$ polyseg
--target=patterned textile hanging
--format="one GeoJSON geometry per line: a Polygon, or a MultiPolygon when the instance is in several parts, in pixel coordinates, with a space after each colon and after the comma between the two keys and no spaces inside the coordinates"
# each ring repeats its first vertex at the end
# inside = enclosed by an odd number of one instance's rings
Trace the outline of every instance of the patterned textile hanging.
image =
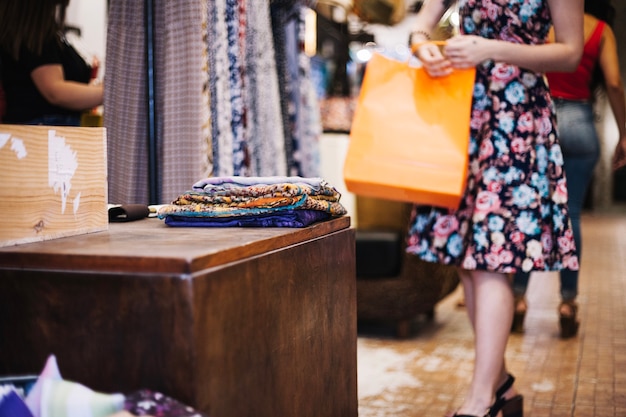
{"type": "Polygon", "coordinates": [[[284,132],[282,122],[279,83],[273,41],[269,4],[267,0],[247,1],[246,14],[247,27],[245,33],[245,66],[244,79],[247,122],[246,139],[249,143],[250,157],[250,172],[255,176],[270,176],[275,175],[284,176],[287,172],[287,163],[284,132]]]}
{"type": "Polygon", "coordinates": [[[230,120],[232,114],[229,84],[228,45],[228,36],[226,22],[226,3],[222,0],[207,0],[209,31],[207,39],[209,50],[209,74],[211,105],[211,110],[214,165],[213,176],[224,176],[233,175],[233,138],[230,120]]]}
{"type": "Polygon", "coordinates": [[[295,137],[295,114],[298,100],[294,96],[297,83],[297,66],[293,66],[295,53],[289,53],[297,50],[297,44],[295,44],[296,33],[295,20],[298,16],[296,2],[284,0],[280,1],[274,0],[271,4],[271,10],[272,26],[280,91],[280,97],[282,121],[285,139],[285,147],[288,172],[290,174],[297,170],[293,157],[293,149],[295,137]]]}
{"type": "MultiPolygon", "coordinates": [[[[286,2],[277,19],[272,17],[272,0],[182,0],[178,2],[154,0],[155,90],[156,146],[161,204],[169,202],[198,178],[234,175],[255,176],[294,175],[317,176],[318,109],[308,78],[308,59],[301,50],[302,9],[311,1],[286,2]],[[284,20],[290,24],[282,31],[272,24],[284,20]]],[[[111,0],[109,6],[104,124],[108,134],[109,201],[119,204],[132,203],[149,203],[148,165],[149,147],[147,139],[149,118],[147,98],[146,29],[136,23],[144,21],[145,3],[111,0]]]]}
{"type": "MultiPolygon", "coordinates": [[[[296,139],[297,141],[296,151],[294,154],[294,160],[300,168],[294,175],[306,177],[320,177],[320,169],[319,140],[322,134],[322,129],[320,109],[318,99],[312,79],[311,60],[300,46],[298,53],[299,74],[300,74],[298,85],[300,90],[300,101],[299,105],[301,109],[298,113],[297,123],[300,127],[299,134],[296,139]]],[[[305,14],[308,12],[306,7],[300,7],[299,32],[299,45],[304,45],[305,33],[305,14]]]]}
{"type": "Polygon", "coordinates": [[[157,106],[162,124],[160,135],[162,149],[160,169],[163,201],[168,202],[175,198],[189,183],[190,179],[205,175],[206,157],[205,141],[202,135],[204,120],[202,119],[204,103],[202,93],[204,79],[202,69],[204,65],[202,52],[205,46],[202,37],[202,12],[201,2],[194,0],[176,1],[158,0],[156,4],[157,50],[156,49],[157,106]]]}
{"type": "MultiPolygon", "coordinates": [[[[184,0],[174,3],[163,0],[155,0],[155,73],[157,77],[155,105],[159,122],[156,133],[157,141],[158,170],[161,184],[161,203],[171,201],[180,191],[199,177],[205,176],[209,162],[206,150],[206,111],[201,110],[207,103],[202,94],[206,62],[203,62],[203,48],[201,4],[198,0],[184,0]]],[[[146,60],[145,27],[136,23],[144,21],[144,2],[127,2],[120,0],[110,0],[107,39],[104,125],[107,129],[108,153],[109,202],[117,203],[148,203],[148,163],[147,134],[148,116],[146,98],[146,60]]]]}
{"type": "Polygon", "coordinates": [[[126,2],[122,0],[111,0],[109,5],[106,56],[106,68],[104,96],[104,125],[107,129],[109,202],[120,203],[148,203],[148,188],[146,136],[147,107],[145,101],[146,93],[145,66],[145,32],[142,26],[135,24],[143,21],[143,2],[126,2]]]}
{"type": "Polygon", "coordinates": [[[209,83],[209,67],[212,65],[209,60],[208,33],[208,5],[206,1],[200,1],[201,10],[202,26],[202,59],[203,65],[201,70],[202,82],[202,103],[200,111],[200,117],[202,122],[201,147],[202,147],[201,154],[205,159],[205,163],[203,167],[203,171],[207,177],[212,174],[214,161],[213,148],[213,144],[211,132],[211,99],[209,83]]]}
{"type": "MultiPolygon", "coordinates": [[[[251,175],[258,176],[285,175],[289,172],[296,174],[303,173],[299,160],[305,157],[309,166],[313,165],[317,168],[318,162],[316,158],[317,136],[312,139],[312,146],[307,148],[299,143],[302,134],[316,130],[303,127],[302,123],[311,121],[302,117],[303,104],[311,101],[300,98],[300,88],[309,86],[301,77],[300,17],[301,3],[290,5],[290,11],[296,18],[288,30],[289,36],[276,39],[276,32],[271,24],[269,12],[271,8],[269,0],[261,0],[253,3],[242,0],[209,0],[212,13],[213,28],[209,34],[209,46],[213,69],[210,74],[212,98],[213,148],[216,157],[214,175],[251,175]],[[293,76],[281,78],[281,65],[288,63],[288,67],[282,67],[293,76]],[[288,91],[289,102],[284,102],[282,91],[288,91]],[[274,50],[277,46],[284,54],[274,50]]],[[[316,174],[318,169],[307,168],[308,173],[316,174]]],[[[316,111],[317,107],[313,102],[309,107],[311,111],[316,111]]]]}
{"type": "Polygon", "coordinates": [[[307,125],[302,125],[303,117],[301,112],[317,111],[310,107],[304,107],[302,103],[310,103],[302,98],[301,83],[306,82],[311,89],[310,74],[302,74],[301,60],[304,59],[301,28],[303,24],[301,12],[303,7],[313,6],[315,2],[304,0],[271,0],[271,6],[272,26],[273,32],[281,99],[281,109],[283,120],[283,127],[285,134],[285,145],[289,175],[304,175],[301,164],[303,139],[303,129],[307,129],[307,125]]]}
{"type": "Polygon", "coordinates": [[[233,139],[232,153],[233,157],[232,170],[234,175],[239,175],[244,176],[249,175],[247,151],[247,145],[244,139],[244,102],[243,97],[244,87],[242,78],[243,74],[242,69],[243,64],[242,59],[240,37],[240,31],[245,30],[245,19],[240,19],[239,4],[238,0],[226,0],[227,57],[228,57],[228,86],[230,93],[230,110],[231,112],[230,123],[233,139]]]}

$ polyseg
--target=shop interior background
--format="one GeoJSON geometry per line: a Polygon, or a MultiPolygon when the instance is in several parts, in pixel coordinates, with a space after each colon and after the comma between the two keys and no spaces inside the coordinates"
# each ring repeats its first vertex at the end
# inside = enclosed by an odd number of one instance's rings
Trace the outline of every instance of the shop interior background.
{"type": "MultiPolygon", "coordinates": [[[[626,206],[626,168],[614,174],[611,170],[611,156],[617,140],[617,129],[606,100],[601,100],[598,105],[598,115],[597,124],[602,142],[602,153],[587,199],[587,208],[595,210],[610,211],[622,211],[626,206]]],[[[106,56],[107,0],[71,0],[66,23],[79,29],[83,45],[99,58],[101,64],[98,77],[104,77],[106,72],[106,56]]],[[[349,138],[349,134],[325,133],[320,140],[321,163],[320,172],[330,181],[342,188],[342,163],[349,138]]],[[[415,16],[411,11],[416,2],[412,0],[407,0],[407,14],[404,20],[394,26],[372,25],[359,25],[358,31],[370,33],[377,44],[387,47],[395,45],[405,45],[415,16]]],[[[619,24],[626,21],[626,2],[614,0],[613,4],[617,12],[614,30],[618,45],[623,79],[626,79],[626,25],[619,24]]],[[[349,16],[339,14],[335,17],[341,24],[345,23],[348,37],[350,31],[349,16]]],[[[344,188],[344,200],[349,210],[353,204],[353,198],[344,188]]],[[[349,44],[349,38],[345,44],[349,44]]]]}

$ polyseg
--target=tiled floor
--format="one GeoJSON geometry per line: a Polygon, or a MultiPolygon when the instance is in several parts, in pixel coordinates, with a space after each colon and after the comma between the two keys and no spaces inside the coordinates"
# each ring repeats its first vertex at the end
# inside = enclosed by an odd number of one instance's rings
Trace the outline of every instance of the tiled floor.
{"type": "MultiPolygon", "coordinates": [[[[542,274],[532,277],[528,293],[529,310],[526,317],[526,332],[521,335],[510,335],[507,353],[507,361],[510,369],[517,378],[517,387],[524,396],[525,417],[626,417],[626,210],[623,215],[587,213],[583,220],[584,251],[579,286],[579,298],[581,325],[578,337],[562,341],[558,336],[557,307],[559,302],[558,291],[558,275],[542,274]]],[[[460,289],[438,305],[434,322],[416,321],[414,335],[407,340],[397,340],[384,328],[360,328],[358,342],[359,417],[439,417],[454,409],[460,404],[473,367],[472,336],[465,311],[455,305],[462,295],[460,289]]]]}

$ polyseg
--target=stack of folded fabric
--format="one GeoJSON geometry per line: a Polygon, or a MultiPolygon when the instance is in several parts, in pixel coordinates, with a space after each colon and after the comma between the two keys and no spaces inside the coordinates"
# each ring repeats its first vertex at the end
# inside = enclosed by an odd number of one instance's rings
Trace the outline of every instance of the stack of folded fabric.
{"type": "Polygon", "coordinates": [[[65,380],[61,376],[55,356],[50,354],[44,368],[33,385],[29,385],[26,390],[13,384],[0,384],[0,417],[132,417],[139,416],[162,417],[208,417],[207,415],[158,392],[145,389],[126,395],[119,393],[107,393],[97,392],[79,383],[65,380]]]}
{"type": "Polygon", "coordinates": [[[158,217],[165,220],[166,224],[172,226],[239,227],[304,227],[316,222],[347,214],[340,202],[340,193],[321,178],[307,178],[295,176],[287,177],[282,176],[268,177],[235,177],[213,177],[204,179],[195,183],[190,191],[185,192],[169,205],[161,206],[158,211],[158,217]]]}

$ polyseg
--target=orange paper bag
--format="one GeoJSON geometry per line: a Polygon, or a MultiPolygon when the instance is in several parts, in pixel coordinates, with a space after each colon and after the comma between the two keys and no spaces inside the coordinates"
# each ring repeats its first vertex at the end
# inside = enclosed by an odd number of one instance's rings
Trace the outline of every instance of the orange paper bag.
{"type": "Polygon", "coordinates": [[[344,167],[344,180],[348,191],[361,195],[442,207],[457,208],[464,191],[467,171],[469,132],[475,69],[457,70],[445,77],[430,77],[423,68],[414,66],[408,61],[400,61],[375,53],[366,68],[359,98],[351,128],[349,145],[344,167]]]}

